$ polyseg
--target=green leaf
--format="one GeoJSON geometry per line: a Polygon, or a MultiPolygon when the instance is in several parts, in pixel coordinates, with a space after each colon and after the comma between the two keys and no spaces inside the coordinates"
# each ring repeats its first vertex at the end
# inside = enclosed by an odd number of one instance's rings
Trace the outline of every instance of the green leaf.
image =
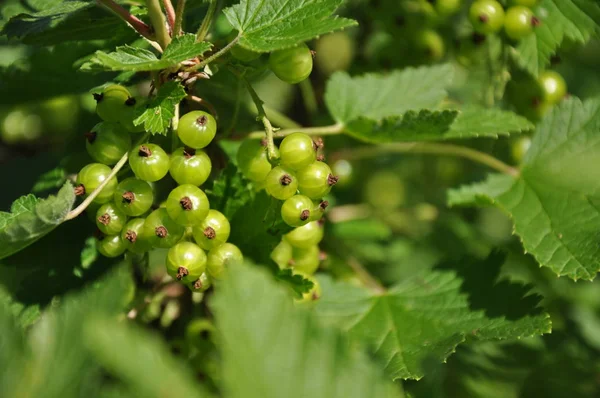
{"type": "Polygon", "coordinates": [[[436,111],[422,110],[418,112],[408,111],[401,116],[391,117],[386,118],[379,122],[371,119],[360,118],[348,124],[346,130],[348,134],[360,140],[373,143],[381,143],[407,141],[422,141],[452,139],[462,139],[482,137],[498,138],[498,136],[533,129],[533,124],[526,119],[512,112],[495,109],[485,109],[477,107],[467,107],[461,110],[450,110],[436,111]]]}
{"type": "Polygon", "coordinates": [[[242,207],[254,198],[254,189],[251,183],[245,179],[239,170],[230,162],[227,167],[221,171],[218,177],[214,180],[213,185],[210,190],[205,191],[208,196],[211,207],[223,213],[226,217],[230,218],[242,207]]]}
{"type": "Polygon", "coordinates": [[[37,193],[49,190],[58,188],[66,182],[67,178],[67,172],[65,168],[61,166],[59,166],[51,170],[40,175],[36,181],[31,189],[33,193],[37,193]]]}
{"type": "Polygon", "coordinates": [[[191,370],[173,356],[170,349],[157,335],[153,335],[137,326],[109,319],[97,318],[86,322],[84,330],[84,340],[87,349],[91,351],[95,359],[101,363],[112,375],[125,382],[138,396],[149,397],[211,397],[197,381],[191,370]]]}
{"type": "Polygon", "coordinates": [[[11,207],[11,213],[0,212],[0,260],[15,253],[31,244],[61,224],[72,207],[75,200],[74,190],[70,183],[66,183],[56,196],[51,196],[46,199],[38,199],[31,195],[17,199],[11,207]]]}
{"type": "Polygon", "coordinates": [[[453,77],[453,67],[448,64],[433,66],[425,66],[417,68],[408,68],[385,75],[371,74],[355,77],[350,77],[346,72],[336,72],[327,83],[325,95],[325,101],[330,113],[338,123],[346,123],[362,117],[378,121],[386,117],[402,115],[410,110],[420,110],[424,108],[436,108],[447,95],[446,88],[451,84],[453,77]]]}
{"type": "MultiPolygon", "coordinates": [[[[529,307],[537,304],[537,300],[522,300],[522,296],[528,289],[507,283],[495,284],[495,277],[483,278],[478,273],[489,271],[488,264],[477,263],[469,271],[476,276],[460,278],[454,271],[427,271],[402,281],[383,293],[376,293],[345,283],[335,283],[328,277],[322,279],[323,295],[317,305],[317,312],[325,321],[338,325],[354,339],[370,346],[375,355],[385,363],[387,371],[393,379],[406,378],[420,379],[423,375],[423,361],[430,357],[442,363],[467,337],[484,340],[521,338],[550,332],[551,323],[549,316],[529,307]],[[479,297],[483,291],[485,300],[481,303],[469,299],[463,290],[475,289],[479,297]],[[501,303],[517,304],[518,318],[512,311],[514,304],[509,308],[501,303]],[[481,306],[473,309],[473,302],[481,306]],[[523,314],[527,310],[533,314],[523,314]]],[[[488,263],[498,259],[493,257],[488,263]]]]}
{"type": "Polygon", "coordinates": [[[294,274],[290,268],[286,268],[278,271],[276,275],[276,279],[284,284],[289,287],[294,294],[296,298],[302,298],[302,294],[307,293],[311,290],[314,285],[314,283],[308,279],[299,274],[294,274]]]}
{"type": "Polygon", "coordinates": [[[186,35],[175,38],[167,47],[160,59],[151,51],[145,49],[128,46],[123,46],[117,47],[116,52],[106,53],[102,51],[97,51],[89,63],[83,64],[82,69],[86,70],[93,69],[100,69],[116,71],[152,71],[166,69],[176,66],[181,62],[201,55],[213,46],[207,42],[195,43],[195,35],[191,34],[186,35]]]}
{"type": "Polygon", "coordinates": [[[212,305],[217,326],[221,333],[223,362],[223,384],[226,397],[263,398],[338,397],[351,398],[376,397],[380,398],[401,396],[397,386],[385,381],[382,371],[357,350],[348,345],[344,338],[335,330],[321,327],[310,312],[294,307],[290,295],[273,281],[267,272],[251,266],[238,266],[223,283],[217,286],[212,305]]]}
{"type": "Polygon", "coordinates": [[[546,69],[550,62],[550,58],[554,54],[565,38],[581,43],[587,42],[598,28],[600,24],[600,5],[592,0],[543,0],[536,9],[536,14],[542,23],[534,29],[534,33],[522,39],[513,54],[516,61],[519,65],[535,76],[546,69]]]}
{"type": "Polygon", "coordinates": [[[12,37],[22,37],[42,33],[55,27],[70,17],[88,8],[95,6],[95,2],[80,0],[64,0],[62,1],[52,0],[49,7],[32,13],[22,13],[12,17],[0,33],[12,37]]]}
{"type": "Polygon", "coordinates": [[[140,106],[137,111],[137,117],[134,121],[135,125],[143,125],[145,129],[153,134],[161,134],[166,135],[170,124],[175,112],[175,107],[186,95],[184,88],[178,83],[174,81],[169,81],[160,87],[155,97],[151,98],[144,106],[140,106]]]}
{"type": "Polygon", "coordinates": [[[256,52],[268,52],[293,46],[299,43],[304,42],[326,33],[356,25],[356,21],[330,15],[342,4],[343,0],[267,0],[261,1],[241,0],[239,4],[222,10],[232,26],[241,33],[240,45],[256,52]]]}
{"type": "Polygon", "coordinates": [[[600,142],[597,138],[600,130],[600,100],[596,99],[582,102],[574,97],[564,101],[547,115],[540,124],[527,154],[519,177],[491,176],[486,182],[449,192],[450,204],[475,204],[492,203],[510,214],[515,224],[515,231],[520,237],[526,251],[534,255],[540,265],[550,267],[557,275],[566,275],[574,279],[593,279],[600,270],[600,246],[596,243],[600,226],[600,142]]]}

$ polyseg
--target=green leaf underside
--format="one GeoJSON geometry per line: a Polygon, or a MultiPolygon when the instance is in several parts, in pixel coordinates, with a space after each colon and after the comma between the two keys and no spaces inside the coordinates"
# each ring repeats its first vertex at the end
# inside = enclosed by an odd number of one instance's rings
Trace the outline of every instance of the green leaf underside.
{"type": "Polygon", "coordinates": [[[183,36],[175,38],[167,47],[160,59],[152,52],[146,49],[127,46],[118,47],[115,52],[107,53],[100,51],[96,52],[93,59],[82,67],[82,69],[91,69],[98,68],[115,71],[152,71],[166,69],[176,66],[181,62],[201,55],[212,47],[212,44],[207,42],[195,43],[195,35],[191,34],[187,34],[183,36]]]}
{"type": "Polygon", "coordinates": [[[239,4],[225,9],[223,11],[231,25],[242,34],[239,45],[257,52],[267,52],[290,47],[309,40],[326,33],[356,25],[355,21],[331,15],[342,4],[343,0],[265,0],[261,1],[241,0],[239,4]]]}
{"type": "Polygon", "coordinates": [[[63,221],[75,202],[74,190],[70,183],[66,183],[55,196],[51,196],[46,199],[39,199],[32,195],[27,195],[16,200],[11,207],[11,213],[0,212],[0,259],[7,257],[31,244],[58,226],[63,221]]]}
{"type": "Polygon", "coordinates": [[[290,268],[278,270],[278,272],[276,275],[277,280],[285,284],[292,290],[296,298],[301,298],[303,293],[308,293],[315,283],[305,278],[299,274],[294,274],[290,268]]]}
{"type": "Polygon", "coordinates": [[[354,77],[350,77],[346,72],[337,72],[328,81],[325,94],[325,101],[330,113],[338,123],[346,123],[362,117],[378,121],[384,118],[392,116],[400,116],[410,110],[418,110],[437,107],[446,96],[446,88],[451,84],[453,76],[453,67],[448,64],[433,66],[425,66],[417,68],[407,68],[400,71],[395,71],[386,75],[370,74],[354,77]]]}
{"type": "Polygon", "coordinates": [[[77,13],[91,7],[95,7],[95,2],[90,1],[72,0],[57,1],[53,0],[48,3],[54,4],[46,9],[31,13],[23,13],[13,16],[4,27],[1,33],[11,37],[22,37],[42,33],[55,27],[77,13]]]}
{"type": "Polygon", "coordinates": [[[576,42],[583,43],[588,41],[600,24],[600,5],[592,0],[543,0],[535,10],[537,15],[541,20],[541,24],[534,29],[534,33],[522,39],[513,54],[518,64],[535,76],[546,69],[550,62],[551,57],[566,37],[576,42]]]}
{"type": "Polygon", "coordinates": [[[361,118],[349,123],[346,129],[348,134],[360,140],[373,143],[379,143],[409,141],[421,141],[451,139],[464,139],[482,137],[497,138],[501,135],[506,135],[532,129],[533,125],[526,119],[511,112],[494,109],[484,109],[476,107],[467,107],[462,110],[450,110],[436,111],[422,110],[418,112],[410,110],[401,116],[390,117],[379,122],[369,119],[361,118]]]}
{"type": "Polygon", "coordinates": [[[511,339],[549,333],[552,326],[548,314],[527,315],[515,320],[509,320],[503,316],[488,318],[483,310],[471,310],[467,296],[460,291],[462,280],[453,272],[429,271],[397,284],[382,294],[375,294],[363,288],[344,283],[335,283],[328,277],[322,279],[323,295],[317,306],[317,313],[323,320],[341,327],[354,339],[368,345],[385,365],[388,372],[393,379],[420,379],[423,375],[422,365],[425,359],[434,359],[440,362],[445,361],[467,337],[482,340],[511,339]]]}
{"type": "Polygon", "coordinates": [[[178,82],[170,81],[160,87],[155,97],[151,98],[145,105],[139,108],[137,117],[134,121],[135,125],[143,125],[145,129],[153,134],[161,134],[166,135],[170,124],[175,112],[175,107],[186,95],[183,87],[178,82]]]}
{"type": "Polygon", "coordinates": [[[331,328],[324,328],[319,325],[313,314],[301,308],[295,308],[290,295],[273,281],[266,271],[250,266],[238,266],[226,281],[218,285],[212,306],[218,328],[221,332],[223,361],[223,378],[226,396],[233,398],[241,397],[250,398],[343,397],[347,398],[380,397],[401,397],[396,386],[386,381],[380,369],[354,348],[349,345],[339,332],[331,328]]]}
{"type": "Polygon", "coordinates": [[[592,280],[600,269],[600,247],[598,243],[600,228],[600,101],[596,99],[584,102],[574,98],[565,101],[546,116],[539,126],[523,165],[520,177],[516,179],[506,176],[491,175],[487,181],[449,192],[449,204],[456,205],[493,204],[508,212],[515,224],[515,231],[520,237],[526,251],[531,253],[542,266],[547,266],[560,276],[565,275],[575,280],[580,279],[592,280]]]}

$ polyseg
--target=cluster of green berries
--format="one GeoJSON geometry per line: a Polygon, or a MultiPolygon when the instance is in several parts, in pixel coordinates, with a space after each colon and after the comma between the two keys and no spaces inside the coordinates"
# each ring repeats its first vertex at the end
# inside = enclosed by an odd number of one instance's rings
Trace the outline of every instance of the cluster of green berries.
{"type": "Polygon", "coordinates": [[[266,143],[256,140],[245,140],[238,150],[237,159],[238,165],[245,176],[260,187],[264,188],[269,195],[283,202],[281,209],[281,217],[286,224],[294,228],[273,252],[273,259],[282,268],[291,267],[294,272],[310,275],[316,271],[320,262],[320,252],[318,245],[323,236],[322,229],[319,223],[329,203],[324,198],[338,181],[338,177],[334,176],[330,168],[319,153],[323,145],[321,140],[313,141],[311,137],[302,133],[294,133],[285,137],[276,150],[279,163],[273,166],[268,157],[266,143]]]}
{"type": "MultiPolygon", "coordinates": [[[[268,65],[272,72],[282,81],[292,84],[296,84],[306,79],[311,74],[313,66],[313,53],[305,43],[296,46],[271,52],[269,56],[268,65]]],[[[250,62],[259,58],[261,54],[244,48],[239,46],[232,47],[231,53],[235,58],[243,62],[250,62]]]]}
{"type": "Polygon", "coordinates": [[[92,213],[99,231],[97,235],[97,250],[106,257],[117,257],[128,251],[140,254],[155,248],[169,248],[166,263],[168,273],[191,289],[202,291],[209,287],[213,278],[221,278],[229,264],[242,261],[242,254],[236,246],[227,242],[230,232],[230,224],[226,217],[218,211],[210,208],[208,197],[199,187],[208,179],[212,167],[210,158],[202,149],[212,141],[216,133],[216,121],[210,114],[200,111],[189,112],[180,119],[177,134],[185,146],[177,149],[169,156],[158,144],[146,143],[132,148],[131,137],[126,126],[133,123],[133,116],[129,108],[133,102],[126,88],[119,86],[110,86],[100,94],[95,95],[98,115],[104,120],[85,135],[87,151],[96,162],[86,166],[78,173],[75,191],[77,195],[85,197],[98,188],[105,180],[110,179],[95,198],[87,211],[92,213]],[[164,178],[168,173],[179,185],[171,191],[164,202],[154,206],[157,202],[152,184],[164,178]],[[115,176],[110,178],[111,170],[109,166],[117,162],[129,152],[129,165],[134,175],[119,182],[115,176]]]}
{"type": "Polygon", "coordinates": [[[503,28],[505,34],[509,39],[517,41],[532,33],[534,28],[540,24],[539,19],[535,17],[531,9],[536,4],[537,0],[511,0],[512,6],[505,10],[499,2],[495,0],[476,0],[471,6],[469,10],[469,18],[474,29],[477,33],[484,34],[488,34],[497,33],[503,28]]]}

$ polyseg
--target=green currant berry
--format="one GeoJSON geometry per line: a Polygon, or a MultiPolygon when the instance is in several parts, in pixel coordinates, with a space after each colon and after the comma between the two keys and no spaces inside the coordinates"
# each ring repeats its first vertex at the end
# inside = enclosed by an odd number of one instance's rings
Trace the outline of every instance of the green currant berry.
{"type": "Polygon", "coordinates": [[[332,174],[331,170],[327,164],[321,161],[317,161],[301,170],[297,173],[298,189],[300,193],[307,196],[312,199],[319,199],[329,193],[333,185],[337,184],[338,178],[332,174]]]}
{"type": "Polygon", "coordinates": [[[188,242],[180,242],[169,249],[166,261],[167,272],[171,277],[184,282],[194,282],[205,272],[206,268],[207,257],[204,251],[194,243],[188,242]]]}
{"type": "Polygon", "coordinates": [[[555,104],[559,102],[564,98],[567,93],[567,88],[566,83],[562,76],[554,71],[548,70],[541,73],[538,78],[538,82],[542,88],[543,94],[543,99],[550,104],[555,104]]]}
{"type": "Polygon", "coordinates": [[[371,174],[364,186],[364,197],[365,201],[374,207],[384,211],[388,211],[396,209],[404,204],[406,199],[406,190],[404,182],[398,173],[384,169],[371,174]]]}
{"type": "Polygon", "coordinates": [[[289,263],[295,272],[306,274],[314,274],[319,266],[320,262],[320,250],[317,245],[313,245],[308,248],[297,248],[293,249],[293,253],[291,261],[289,263]]]}
{"type": "Polygon", "coordinates": [[[224,277],[227,270],[232,264],[240,264],[243,260],[243,256],[238,247],[230,243],[225,243],[210,250],[208,254],[207,266],[207,270],[210,276],[216,279],[221,279],[224,277]]]}
{"type": "Polygon", "coordinates": [[[511,143],[511,153],[512,157],[517,163],[521,163],[525,156],[531,145],[531,139],[526,136],[522,136],[517,139],[511,143]]]}
{"type": "Polygon", "coordinates": [[[475,31],[480,33],[487,34],[498,32],[502,27],[504,23],[504,11],[501,4],[494,0],[476,0],[471,6],[469,12],[469,18],[475,31]]]}
{"type": "Polygon", "coordinates": [[[180,147],[171,154],[169,170],[171,177],[179,184],[189,184],[199,186],[203,184],[209,177],[212,169],[211,161],[207,154],[202,150],[180,147]]]}
{"type": "Polygon", "coordinates": [[[511,4],[516,5],[524,6],[527,7],[532,8],[537,4],[538,0],[511,0],[511,4]]]}
{"type": "MultiPolygon", "coordinates": [[[[102,183],[107,179],[111,172],[111,169],[106,165],[98,163],[92,163],[81,169],[77,176],[76,183],[75,194],[78,196],[86,196],[93,192],[102,183]]],[[[113,177],[94,199],[94,202],[99,203],[105,203],[111,200],[114,192],[118,183],[116,177],[113,177]]]]}
{"type": "Polygon", "coordinates": [[[283,139],[279,147],[281,163],[282,166],[287,167],[293,170],[299,170],[313,163],[316,159],[316,153],[317,147],[310,136],[302,133],[293,133],[283,139]]]}
{"type": "Polygon", "coordinates": [[[124,180],[118,184],[113,196],[113,201],[118,208],[128,216],[139,216],[147,212],[152,206],[154,199],[154,195],[152,187],[148,182],[131,177],[124,180]]]}
{"type": "Polygon", "coordinates": [[[295,304],[305,305],[313,302],[317,300],[321,297],[322,293],[320,284],[315,277],[311,275],[303,274],[299,272],[298,274],[302,275],[306,279],[310,280],[313,284],[313,287],[308,292],[304,293],[301,299],[294,299],[295,304]]]}
{"type": "Polygon", "coordinates": [[[126,247],[120,235],[103,235],[99,236],[96,242],[96,247],[99,253],[106,257],[112,258],[117,257],[121,255],[126,251],[126,247]]]}
{"type": "Polygon", "coordinates": [[[125,87],[118,85],[110,85],[100,94],[93,94],[97,102],[96,109],[97,114],[105,121],[110,122],[119,122],[126,121],[131,116],[130,109],[135,103],[129,92],[125,87]]]}
{"type": "Polygon", "coordinates": [[[302,195],[294,195],[283,203],[281,210],[281,215],[285,223],[292,227],[298,227],[307,224],[310,220],[313,207],[313,202],[309,197],[302,195]]]}
{"type": "Polygon", "coordinates": [[[144,223],[144,226],[142,232],[143,238],[148,240],[153,247],[164,248],[169,248],[175,245],[183,236],[185,229],[169,217],[166,208],[159,208],[148,215],[144,223]]]}
{"type": "Polygon", "coordinates": [[[336,160],[331,167],[332,171],[334,175],[338,176],[338,184],[337,182],[338,187],[344,187],[350,185],[353,179],[354,174],[352,165],[349,161],[344,159],[336,160]]]}
{"type": "Polygon", "coordinates": [[[354,39],[350,35],[344,31],[339,31],[325,35],[319,38],[315,45],[315,51],[318,55],[314,60],[317,67],[326,77],[337,71],[349,69],[356,52],[355,49],[356,44],[354,39]]]}
{"type": "Polygon", "coordinates": [[[127,220],[127,215],[120,210],[114,203],[110,202],[101,206],[96,213],[96,224],[99,230],[106,235],[114,235],[119,233],[123,228],[127,220]]]}
{"type": "Polygon", "coordinates": [[[201,276],[195,281],[189,283],[185,283],[192,292],[203,292],[209,289],[212,285],[212,279],[209,275],[208,272],[203,272],[201,276]]]}
{"type": "Polygon", "coordinates": [[[522,6],[513,6],[506,11],[504,22],[504,29],[507,36],[514,40],[519,40],[532,33],[534,27],[538,25],[539,21],[533,14],[529,8],[522,6]]]}
{"type": "Polygon", "coordinates": [[[177,131],[179,137],[183,143],[189,147],[197,149],[203,148],[210,144],[216,134],[217,128],[217,123],[212,115],[203,111],[193,111],[186,114],[180,119],[177,131]]]}
{"type": "Polygon", "coordinates": [[[435,10],[438,15],[445,17],[452,15],[456,13],[460,10],[462,4],[462,0],[434,0],[434,4],[435,10]]]}
{"type": "Polygon", "coordinates": [[[311,73],[313,65],[313,60],[311,51],[304,43],[294,47],[275,51],[270,54],[269,61],[269,67],[275,74],[281,80],[291,84],[296,84],[306,79],[311,73]]]}
{"type": "Polygon", "coordinates": [[[122,158],[124,154],[128,152],[131,146],[131,138],[129,134],[123,131],[118,124],[103,122],[98,124],[89,132],[85,134],[86,142],[86,148],[89,154],[95,161],[108,165],[114,165],[122,158]]]}
{"type": "Polygon", "coordinates": [[[293,253],[293,247],[286,240],[282,240],[271,252],[270,257],[281,269],[288,268],[292,259],[293,253]]]}
{"type": "Polygon", "coordinates": [[[323,236],[323,229],[318,221],[313,221],[301,227],[296,228],[290,232],[284,235],[284,239],[291,245],[296,248],[310,248],[310,247],[318,244],[322,240],[323,236]]]}
{"type": "Polygon", "coordinates": [[[429,29],[418,31],[415,35],[414,41],[415,49],[419,57],[430,62],[435,62],[439,61],[444,57],[445,51],[445,45],[443,39],[436,31],[429,29]]]}
{"type": "Polygon", "coordinates": [[[239,167],[245,177],[254,182],[260,182],[264,181],[268,173],[271,171],[272,167],[269,161],[265,145],[259,140],[246,139],[239,147],[236,157],[239,167]]]}
{"type": "Polygon", "coordinates": [[[267,175],[265,182],[265,188],[268,194],[279,200],[285,200],[293,196],[296,192],[298,188],[298,180],[292,170],[281,166],[276,166],[267,175]]]}
{"type": "Polygon", "coordinates": [[[166,209],[168,214],[174,221],[183,226],[192,226],[201,223],[207,216],[210,208],[208,198],[201,189],[194,185],[189,184],[185,184],[177,187],[171,191],[166,201],[166,209]]]}
{"type": "Polygon", "coordinates": [[[169,157],[163,149],[157,145],[148,143],[139,146],[133,149],[129,155],[129,165],[137,177],[142,180],[152,182],[162,179],[169,172],[169,157]]]}
{"type": "Polygon", "coordinates": [[[121,237],[124,242],[127,249],[128,250],[134,253],[141,254],[149,251],[152,247],[151,242],[143,234],[143,230],[145,219],[143,218],[135,218],[128,221],[123,228],[121,233],[121,237]]]}
{"type": "Polygon", "coordinates": [[[218,211],[211,209],[205,219],[198,225],[193,227],[193,237],[197,244],[202,248],[206,250],[210,250],[226,242],[230,234],[230,223],[224,215],[218,211]]]}

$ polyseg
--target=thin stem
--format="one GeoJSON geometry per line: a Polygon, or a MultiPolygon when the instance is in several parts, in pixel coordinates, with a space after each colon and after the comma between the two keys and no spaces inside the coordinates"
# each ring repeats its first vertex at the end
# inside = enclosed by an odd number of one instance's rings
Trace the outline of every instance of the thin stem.
{"type": "Polygon", "coordinates": [[[175,15],[175,10],[171,1],[172,0],[163,0],[163,4],[171,32],[171,36],[176,36],[174,27],[175,23],[176,16],[175,15]]]}
{"type": "Polygon", "coordinates": [[[349,267],[354,271],[357,276],[363,283],[367,287],[371,288],[377,293],[382,295],[386,293],[385,287],[374,277],[368,272],[356,258],[352,257],[348,257],[346,260],[349,267]]]}
{"type": "Polygon", "coordinates": [[[205,38],[207,34],[209,29],[216,9],[217,1],[215,0],[210,0],[209,7],[205,16],[197,32],[196,37],[196,42],[202,42],[205,38]]]}
{"type": "Polygon", "coordinates": [[[170,42],[171,39],[167,31],[166,26],[166,21],[165,16],[162,10],[158,0],[146,0],[148,12],[149,17],[155,32],[156,36],[158,42],[162,48],[164,50],[170,42]]]}
{"type": "Polygon", "coordinates": [[[207,109],[215,118],[216,119],[218,119],[218,115],[215,107],[209,102],[199,97],[192,95],[188,95],[186,98],[191,101],[195,102],[207,109]]]}
{"type": "Polygon", "coordinates": [[[187,0],[178,0],[177,2],[175,16],[176,14],[173,30],[173,35],[178,37],[181,33],[183,28],[183,19],[186,1],[187,0]]]}
{"type": "Polygon", "coordinates": [[[448,155],[462,157],[487,166],[500,172],[513,176],[519,176],[519,171],[496,158],[488,154],[470,148],[449,144],[429,142],[409,142],[405,143],[392,143],[375,146],[361,147],[353,149],[343,150],[331,156],[334,157],[348,159],[359,159],[373,157],[388,153],[414,153],[431,154],[448,155]]]}
{"type": "Polygon", "coordinates": [[[176,150],[177,149],[179,145],[179,141],[177,133],[178,126],[180,115],[180,104],[175,105],[174,115],[171,124],[171,148],[172,152],[176,150]]]}
{"type": "Polygon", "coordinates": [[[107,8],[126,22],[135,30],[141,35],[147,39],[153,42],[154,37],[149,26],[141,20],[133,15],[127,10],[120,5],[116,3],[112,0],[96,0],[96,3],[107,8]]]}
{"type": "Polygon", "coordinates": [[[222,138],[228,137],[232,134],[237,123],[237,120],[239,116],[239,112],[241,107],[242,97],[242,91],[243,85],[241,79],[237,79],[236,98],[235,105],[234,109],[229,126],[223,135],[222,138]]]}
{"type": "Polygon", "coordinates": [[[238,35],[228,44],[220,50],[204,60],[198,64],[186,70],[195,71],[200,69],[204,67],[227,52],[238,42],[241,37],[242,36],[238,35]]]}
{"type": "Polygon", "coordinates": [[[267,142],[267,152],[269,160],[273,160],[278,158],[274,142],[274,134],[273,127],[266,114],[263,106],[263,102],[258,95],[244,75],[239,74],[240,77],[244,82],[257,109],[258,115],[257,119],[259,119],[264,125],[267,142]]]}
{"type": "MultiPolygon", "coordinates": [[[[65,220],[70,220],[75,218],[81,214],[93,201],[99,194],[102,190],[116,175],[123,166],[127,163],[128,159],[128,153],[127,151],[113,168],[111,172],[105,180],[77,207],[69,212],[65,218],[65,220]]],[[[136,146],[146,141],[150,133],[146,133],[138,142],[136,146]]]]}
{"type": "Polygon", "coordinates": [[[299,84],[301,92],[304,105],[309,115],[313,115],[317,112],[318,106],[314,90],[310,79],[306,79],[302,81],[299,84]]]}
{"type": "MultiPolygon", "coordinates": [[[[274,138],[281,138],[296,132],[300,132],[309,135],[325,136],[330,135],[337,135],[342,133],[344,127],[341,123],[328,126],[320,127],[311,127],[305,128],[301,127],[297,128],[283,129],[278,131],[274,134],[274,138]]],[[[256,131],[249,134],[247,138],[256,139],[261,139],[264,135],[264,131],[256,131]]]]}

